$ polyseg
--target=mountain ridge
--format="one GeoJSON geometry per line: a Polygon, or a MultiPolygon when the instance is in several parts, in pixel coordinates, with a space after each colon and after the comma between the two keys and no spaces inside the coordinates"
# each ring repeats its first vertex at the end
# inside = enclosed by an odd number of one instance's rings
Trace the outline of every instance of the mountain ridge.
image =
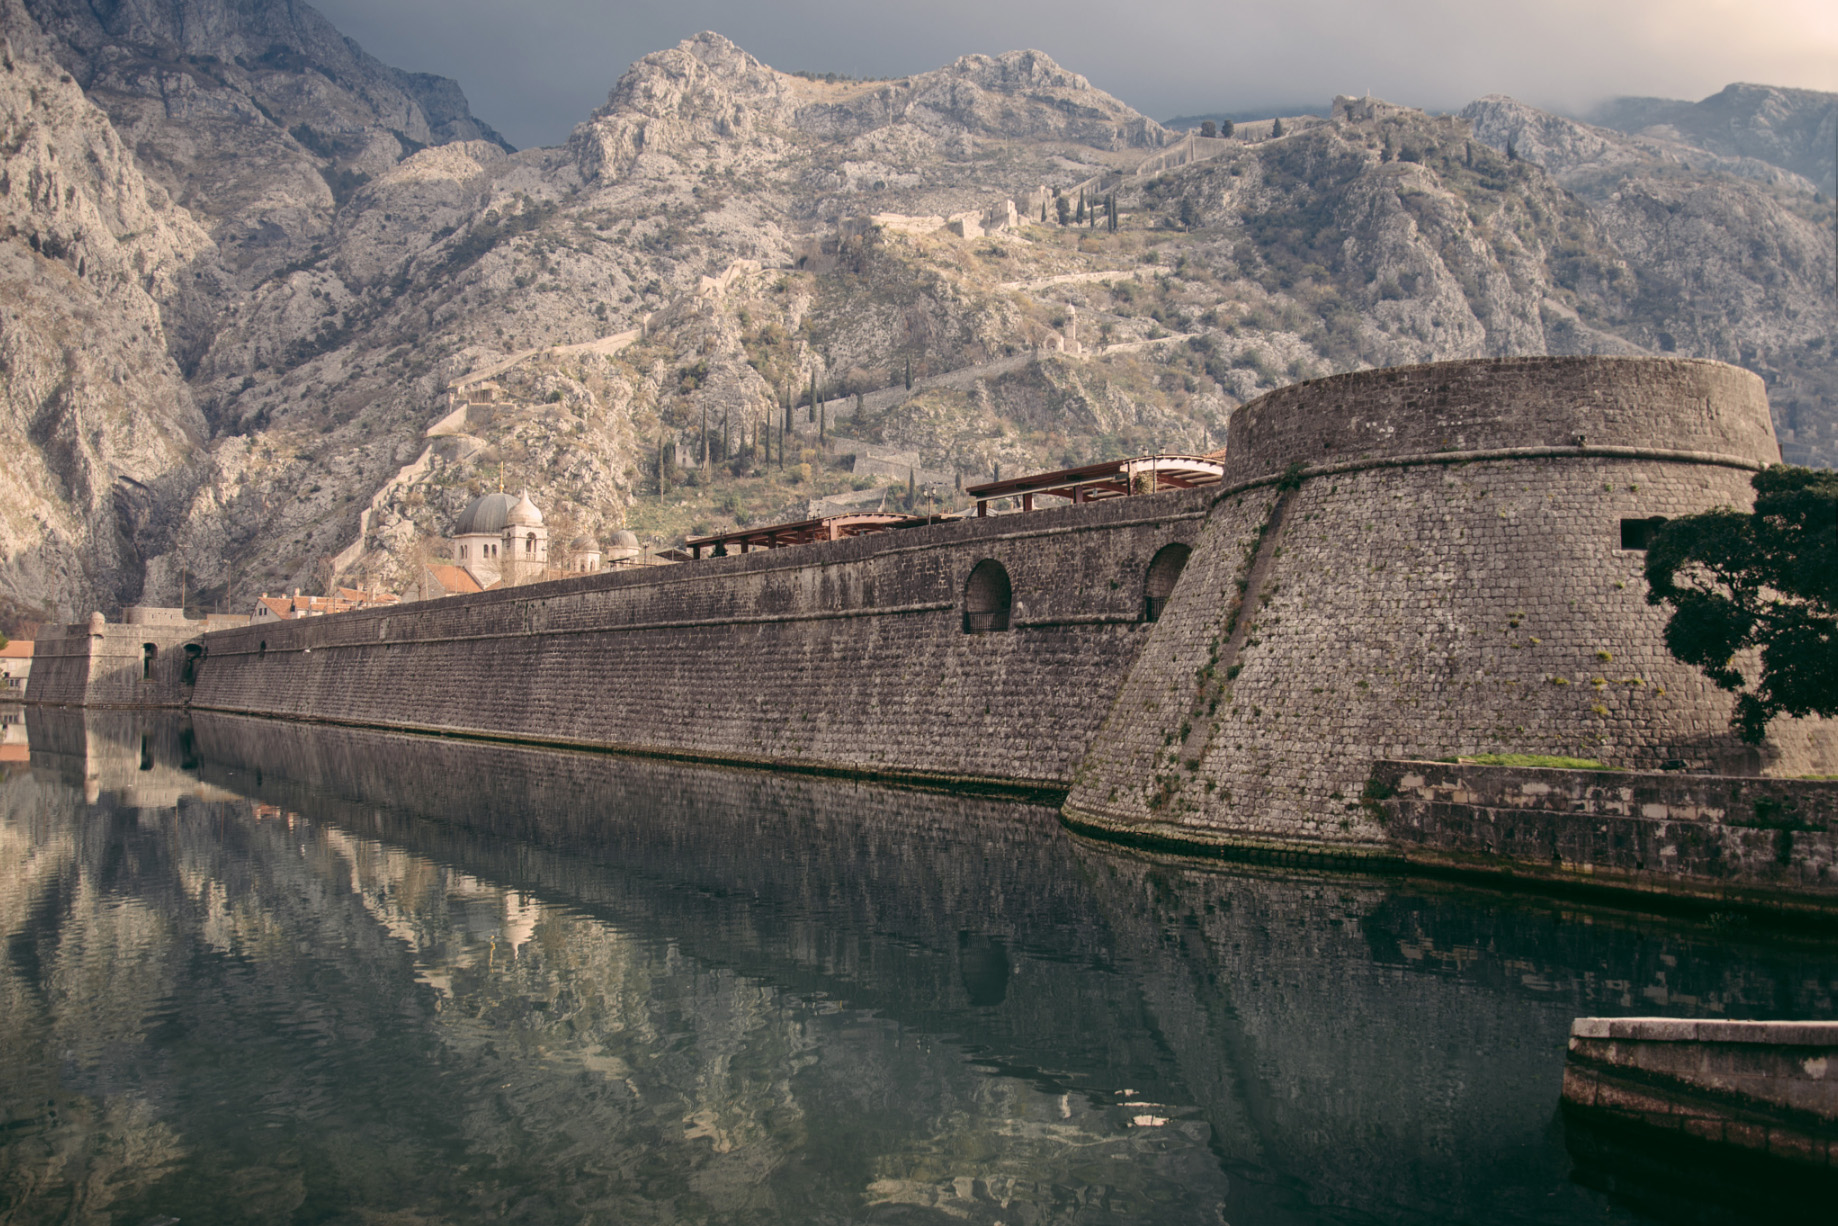
{"type": "Polygon", "coordinates": [[[32,422],[59,420],[53,337],[104,304],[43,241],[57,215],[41,194],[0,196],[17,218],[6,256],[43,283],[29,317],[0,320],[36,346],[11,464],[77,474],[36,479],[14,536],[0,538],[0,593],[76,616],[87,606],[194,598],[241,607],[254,592],[343,579],[406,587],[469,497],[501,479],[531,489],[561,539],[631,527],[660,540],[805,508],[877,478],[818,448],[805,397],[814,380],[852,442],[944,480],[1057,466],[1138,450],[1218,446],[1234,406],[1293,379],[1364,366],[1519,352],[1679,352],[1734,359],[1769,377],[1789,454],[1830,464],[1838,454],[1830,253],[1806,177],[1741,152],[1694,151],[1666,135],[1631,136],[1493,97],[1454,117],[1350,98],[1284,134],[1194,145],[1036,51],[969,57],[909,78],[855,82],[778,71],[712,32],[639,59],[562,146],[511,152],[481,122],[428,144],[391,120],[435,118],[347,39],[310,63],[331,26],[301,17],[298,58],[248,56],[266,0],[145,0],[115,34],[41,35],[28,8],[69,21],[69,0],[0,0],[39,79],[67,75],[57,116],[37,115],[18,91],[11,113],[41,127],[115,133],[117,163],[165,228],[108,230],[126,260],[160,233],[175,235],[136,267],[138,312],[98,326],[98,350],[127,346],[145,360],[73,373],[59,396],[104,405],[117,433],[144,414],[163,443],[143,455],[93,449],[82,470],[32,422]],[[454,382],[527,350],[534,355],[499,375],[499,401],[430,438],[454,382]],[[199,60],[155,59],[140,32],[187,11],[205,15],[199,60]],[[1119,230],[1046,221],[1055,187],[1117,198],[1119,230]],[[934,227],[1011,199],[1024,205],[1016,226],[966,239],[934,227]],[[784,469],[763,445],[790,400],[797,428],[784,469]],[[35,547],[69,539],[61,570],[33,561],[35,547]]]}

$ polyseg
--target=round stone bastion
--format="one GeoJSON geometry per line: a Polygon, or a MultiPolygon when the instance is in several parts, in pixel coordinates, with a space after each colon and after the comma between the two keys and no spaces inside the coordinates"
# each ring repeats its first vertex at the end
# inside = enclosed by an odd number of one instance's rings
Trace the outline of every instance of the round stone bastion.
{"type": "Polygon", "coordinates": [[[1064,811],[1074,826],[1173,843],[1381,854],[1387,841],[1366,786],[1375,760],[1508,753],[1581,757],[1620,767],[1792,775],[1838,771],[1838,728],[1826,721],[1777,721],[1764,747],[1744,747],[1727,727],[1733,699],[1671,656],[1662,639],[1668,610],[1646,604],[1645,543],[1657,522],[1714,507],[1752,505],[1751,476],[1780,459],[1761,379],[1720,362],[1652,358],[1562,357],[1470,360],[1345,374],[1285,387],[1244,406],[1232,417],[1222,490],[1187,565],[1078,774],[1064,811]]]}

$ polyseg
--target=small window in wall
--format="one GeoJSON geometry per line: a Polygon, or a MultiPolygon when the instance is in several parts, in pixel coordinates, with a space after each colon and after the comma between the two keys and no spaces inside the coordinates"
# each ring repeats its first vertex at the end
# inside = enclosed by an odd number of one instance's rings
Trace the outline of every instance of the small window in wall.
{"type": "Polygon", "coordinates": [[[1004,566],[992,559],[985,559],[974,567],[966,583],[964,603],[964,633],[1008,631],[1013,589],[1004,566]]]}
{"type": "Polygon", "coordinates": [[[158,653],[157,646],[152,643],[143,643],[143,680],[152,680],[154,664],[158,653]]]}
{"type": "Polygon", "coordinates": [[[1153,558],[1145,576],[1144,621],[1157,622],[1173,591],[1191,552],[1187,545],[1174,543],[1161,548],[1153,558]]]}
{"type": "Polygon", "coordinates": [[[1666,517],[1649,517],[1647,518],[1625,518],[1620,521],[1620,546],[1621,550],[1642,551],[1648,549],[1652,540],[1660,527],[1667,522],[1666,517]]]}
{"type": "Polygon", "coordinates": [[[265,658],[267,645],[265,639],[259,642],[258,651],[258,659],[265,658]]]}

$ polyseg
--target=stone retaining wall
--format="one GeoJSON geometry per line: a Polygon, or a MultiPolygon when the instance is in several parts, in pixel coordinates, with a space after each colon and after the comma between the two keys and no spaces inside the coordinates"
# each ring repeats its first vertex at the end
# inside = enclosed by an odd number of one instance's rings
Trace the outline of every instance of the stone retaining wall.
{"type": "Polygon", "coordinates": [[[1414,865],[1726,901],[1838,912],[1838,782],[1693,775],[1668,772],[1619,772],[1381,760],[1365,790],[1364,805],[1380,818],[1399,855],[1414,865]]]}

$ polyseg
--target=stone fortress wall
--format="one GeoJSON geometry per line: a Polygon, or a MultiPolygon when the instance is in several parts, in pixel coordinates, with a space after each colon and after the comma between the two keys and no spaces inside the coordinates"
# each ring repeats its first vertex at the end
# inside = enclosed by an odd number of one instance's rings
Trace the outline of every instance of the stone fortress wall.
{"type": "Polygon", "coordinates": [[[1736,368],[1705,361],[1602,358],[1479,359],[1342,375],[1283,388],[1242,409],[1233,419],[1222,495],[1166,611],[1120,692],[1066,803],[1069,821],[1105,832],[1204,844],[1389,853],[1384,830],[1361,795],[1375,760],[1505,752],[1588,757],[1624,767],[1758,770],[1784,775],[1838,770],[1838,736],[1829,724],[1784,722],[1758,756],[1727,731],[1730,699],[1666,651],[1663,610],[1646,605],[1642,551],[1623,547],[1622,522],[1751,502],[1750,475],[1778,458],[1761,380],[1736,368]]]}
{"type": "Polygon", "coordinates": [[[196,679],[203,652],[202,635],[209,621],[143,620],[130,607],[128,624],[106,623],[98,612],[86,623],[42,627],[35,639],[33,672],[25,696],[33,704],[124,708],[180,706],[192,687],[185,678],[196,679]]]}
{"type": "Polygon", "coordinates": [[[1196,845],[1395,858],[1396,849],[1364,792],[1376,761],[1507,752],[1598,758],[1618,767],[1838,774],[1838,728],[1783,720],[1759,753],[1728,733],[1729,699],[1664,649],[1664,612],[1644,603],[1643,552],[1623,546],[1623,523],[1748,503],[1750,475],[1778,457],[1759,379],[1719,363],[1670,359],[1530,358],[1481,360],[1342,375],[1278,390],[1235,415],[1223,485],[1013,516],[965,520],[838,542],[208,634],[190,642],[207,654],[186,684],[180,644],[161,648],[153,679],[138,680],[146,625],[44,643],[27,701],[164,705],[960,785],[1067,792],[1066,819],[1102,833],[1196,845]],[[991,558],[1003,565],[1013,589],[1008,629],[966,633],[971,570],[991,558]],[[1147,574],[1167,545],[1193,549],[1159,621],[1148,621],[1147,574]]]}
{"type": "Polygon", "coordinates": [[[1151,626],[1145,621],[1147,569],[1159,549],[1196,540],[1209,498],[1204,489],[1005,517],[966,520],[815,546],[764,551],[633,573],[619,573],[211,634],[190,702],[197,708],[946,782],[976,782],[1063,791],[1151,626]],[[1013,590],[1008,631],[966,635],[963,598],[969,572],[987,558],[1004,566],[1013,590]]]}

